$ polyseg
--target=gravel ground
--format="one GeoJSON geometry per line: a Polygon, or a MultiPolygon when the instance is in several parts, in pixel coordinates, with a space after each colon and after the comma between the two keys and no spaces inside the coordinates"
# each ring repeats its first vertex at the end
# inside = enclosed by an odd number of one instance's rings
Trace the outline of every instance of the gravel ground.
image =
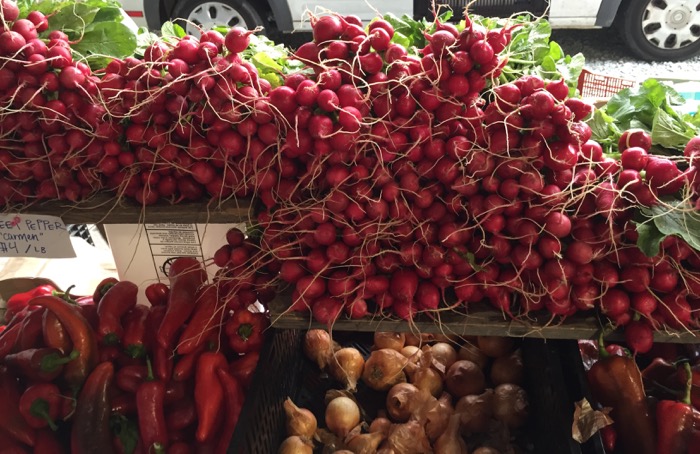
{"type": "Polygon", "coordinates": [[[598,30],[553,30],[552,39],[560,44],[565,52],[572,55],[579,52],[583,53],[586,59],[586,68],[593,72],[633,80],[643,80],[651,77],[693,79],[700,80],[700,56],[681,62],[647,62],[638,60],[631,56],[619,34],[614,29],[600,29],[598,30]]]}

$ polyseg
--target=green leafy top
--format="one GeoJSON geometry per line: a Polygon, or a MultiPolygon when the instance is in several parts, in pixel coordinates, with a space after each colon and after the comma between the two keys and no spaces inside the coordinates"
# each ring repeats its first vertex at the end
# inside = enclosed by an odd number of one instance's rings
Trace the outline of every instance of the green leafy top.
{"type": "Polygon", "coordinates": [[[258,70],[259,76],[269,81],[273,88],[284,84],[283,76],[289,74],[300,71],[304,68],[304,64],[298,60],[290,59],[290,55],[288,49],[282,44],[276,44],[267,37],[260,35],[250,35],[250,46],[240,55],[246,60],[251,62],[258,70]]]}
{"type": "Polygon", "coordinates": [[[684,105],[685,101],[683,97],[671,87],[654,79],[648,79],[636,87],[624,89],[611,97],[607,104],[595,113],[589,124],[593,132],[593,138],[603,144],[608,144],[613,150],[623,131],[633,128],[641,128],[651,133],[652,143],[659,147],[654,151],[661,154],[670,154],[675,155],[682,154],[682,150],[689,140],[700,133],[700,121],[698,116],[682,115],[675,110],[676,106],[684,105]]]}
{"type": "Polygon", "coordinates": [[[49,28],[41,34],[42,39],[47,37],[50,32],[56,30],[63,31],[73,43],[71,47],[77,59],[86,59],[93,68],[103,68],[112,58],[123,58],[134,54],[137,44],[137,31],[134,26],[124,21],[126,15],[117,0],[85,0],[81,1],[43,0],[36,1],[26,0],[19,0],[20,17],[26,17],[30,11],[38,11],[49,16],[49,28]]]}
{"type": "Polygon", "coordinates": [[[661,242],[668,236],[677,236],[686,241],[689,246],[697,251],[700,251],[700,213],[686,200],[664,199],[662,203],[653,207],[641,209],[636,224],[636,228],[639,235],[637,245],[647,256],[652,257],[658,255],[661,242]]]}

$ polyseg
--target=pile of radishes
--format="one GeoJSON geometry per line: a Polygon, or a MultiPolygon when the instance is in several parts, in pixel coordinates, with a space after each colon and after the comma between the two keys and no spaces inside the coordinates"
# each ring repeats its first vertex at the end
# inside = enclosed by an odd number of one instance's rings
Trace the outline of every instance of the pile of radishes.
{"type": "Polygon", "coordinates": [[[331,340],[327,331],[311,330],[305,334],[304,353],[333,379],[346,387],[345,391],[332,390],[327,394],[323,425],[326,429],[320,429],[316,415],[307,409],[300,408],[289,399],[285,402],[287,437],[280,447],[279,454],[301,454],[313,452],[314,445],[323,444],[324,452],[347,453],[458,454],[462,453],[495,454],[513,452],[513,443],[517,443],[515,433],[527,422],[528,410],[527,394],[523,388],[524,374],[521,353],[512,338],[480,337],[457,343],[449,337],[379,332],[374,334],[374,345],[367,360],[355,347],[342,347],[331,340]],[[354,395],[359,380],[362,386],[381,393],[386,401],[375,417],[363,417],[369,413],[360,409],[375,402],[363,402],[360,394],[354,395]]]}
{"type": "Polygon", "coordinates": [[[62,32],[39,35],[47,26],[47,18],[36,12],[21,20],[12,0],[1,0],[4,25],[0,45],[0,205],[25,205],[41,199],[85,199],[101,189],[149,205],[161,199],[175,201],[253,197],[263,203],[256,220],[261,236],[254,261],[223,247],[216,260],[224,267],[227,254],[232,262],[227,272],[270,280],[274,274],[293,289],[290,310],[312,313],[316,320],[330,325],[344,313],[354,319],[381,312],[407,319],[485,300],[508,316],[523,317],[539,309],[561,317],[597,308],[620,326],[640,315],[631,332],[647,340],[660,325],[693,328],[700,294],[700,254],[680,237],[667,237],[653,259],[637,249],[637,213],[641,207],[664,206],[670,197],[684,198],[691,211],[697,202],[696,156],[700,153],[700,138],[692,139],[679,159],[649,155],[651,141],[646,131],[628,130],[620,140],[619,155],[608,154],[591,138],[590,105],[570,96],[566,82],[530,76],[500,86],[498,77],[506,62],[510,28],[487,30],[467,16],[463,27],[436,21],[426,34],[429,44],[421,49],[407,49],[395,42],[392,24],[379,18],[365,28],[356,17],[331,14],[312,19],[314,40],[299,47],[294,57],[307,65],[302,71],[283,75],[284,85],[274,88],[241,53],[248,47],[250,32],[234,27],[225,36],[215,31],[152,43],[141,60],[130,57],[93,72],[85,63],[73,60],[70,43],[62,32]]]}

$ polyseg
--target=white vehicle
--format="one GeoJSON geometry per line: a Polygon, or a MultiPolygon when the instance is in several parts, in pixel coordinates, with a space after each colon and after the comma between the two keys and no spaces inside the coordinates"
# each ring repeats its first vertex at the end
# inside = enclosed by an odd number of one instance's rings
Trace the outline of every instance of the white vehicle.
{"type": "MultiPolygon", "coordinates": [[[[619,29],[631,52],[642,59],[674,61],[686,59],[700,54],[700,0],[473,0],[469,11],[490,16],[507,16],[517,12],[528,11],[537,15],[546,14],[553,28],[593,28],[614,27],[619,29]]],[[[308,12],[332,11],[345,15],[354,14],[367,21],[375,17],[377,12],[390,12],[398,15],[407,14],[417,17],[429,17],[431,0],[173,0],[123,0],[124,9],[139,25],[158,30],[163,22],[175,18],[183,18],[188,32],[195,33],[197,26],[208,28],[214,25],[242,26],[251,29],[262,25],[267,32],[309,31],[308,12]]],[[[468,0],[437,0],[437,4],[447,4],[456,12],[463,10],[468,0]]]]}

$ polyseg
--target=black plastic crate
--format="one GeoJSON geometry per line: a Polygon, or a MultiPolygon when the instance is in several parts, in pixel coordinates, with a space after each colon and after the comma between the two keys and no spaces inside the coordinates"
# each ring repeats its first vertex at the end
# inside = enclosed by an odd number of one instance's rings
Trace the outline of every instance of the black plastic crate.
{"type": "MultiPolygon", "coordinates": [[[[322,428],[325,410],[324,399],[327,390],[338,388],[338,384],[318,370],[317,366],[303,355],[301,344],[304,332],[273,330],[270,339],[261,353],[260,365],[257,370],[241,416],[241,421],[232,441],[229,454],[275,454],[286,436],[283,403],[288,396],[299,406],[314,412],[322,428]]],[[[579,400],[566,381],[560,341],[547,341],[536,339],[523,339],[521,343],[526,374],[524,386],[528,394],[530,405],[528,424],[519,432],[520,446],[525,453],[590,454],[605,452],[594,450],[592,441],[582,446],[571,438],[571,428],[575,400],[579,400]]],[[[384,406],[386,393],[373,392],[359,382],[357,397],[367,417],[373,420],[378,409],[384,406]]],[[[356,347],[365,357],[369,356],[372,343],[372,333],[343,333],[335,332],[334,337],[343,347],[356,347]]]]}

